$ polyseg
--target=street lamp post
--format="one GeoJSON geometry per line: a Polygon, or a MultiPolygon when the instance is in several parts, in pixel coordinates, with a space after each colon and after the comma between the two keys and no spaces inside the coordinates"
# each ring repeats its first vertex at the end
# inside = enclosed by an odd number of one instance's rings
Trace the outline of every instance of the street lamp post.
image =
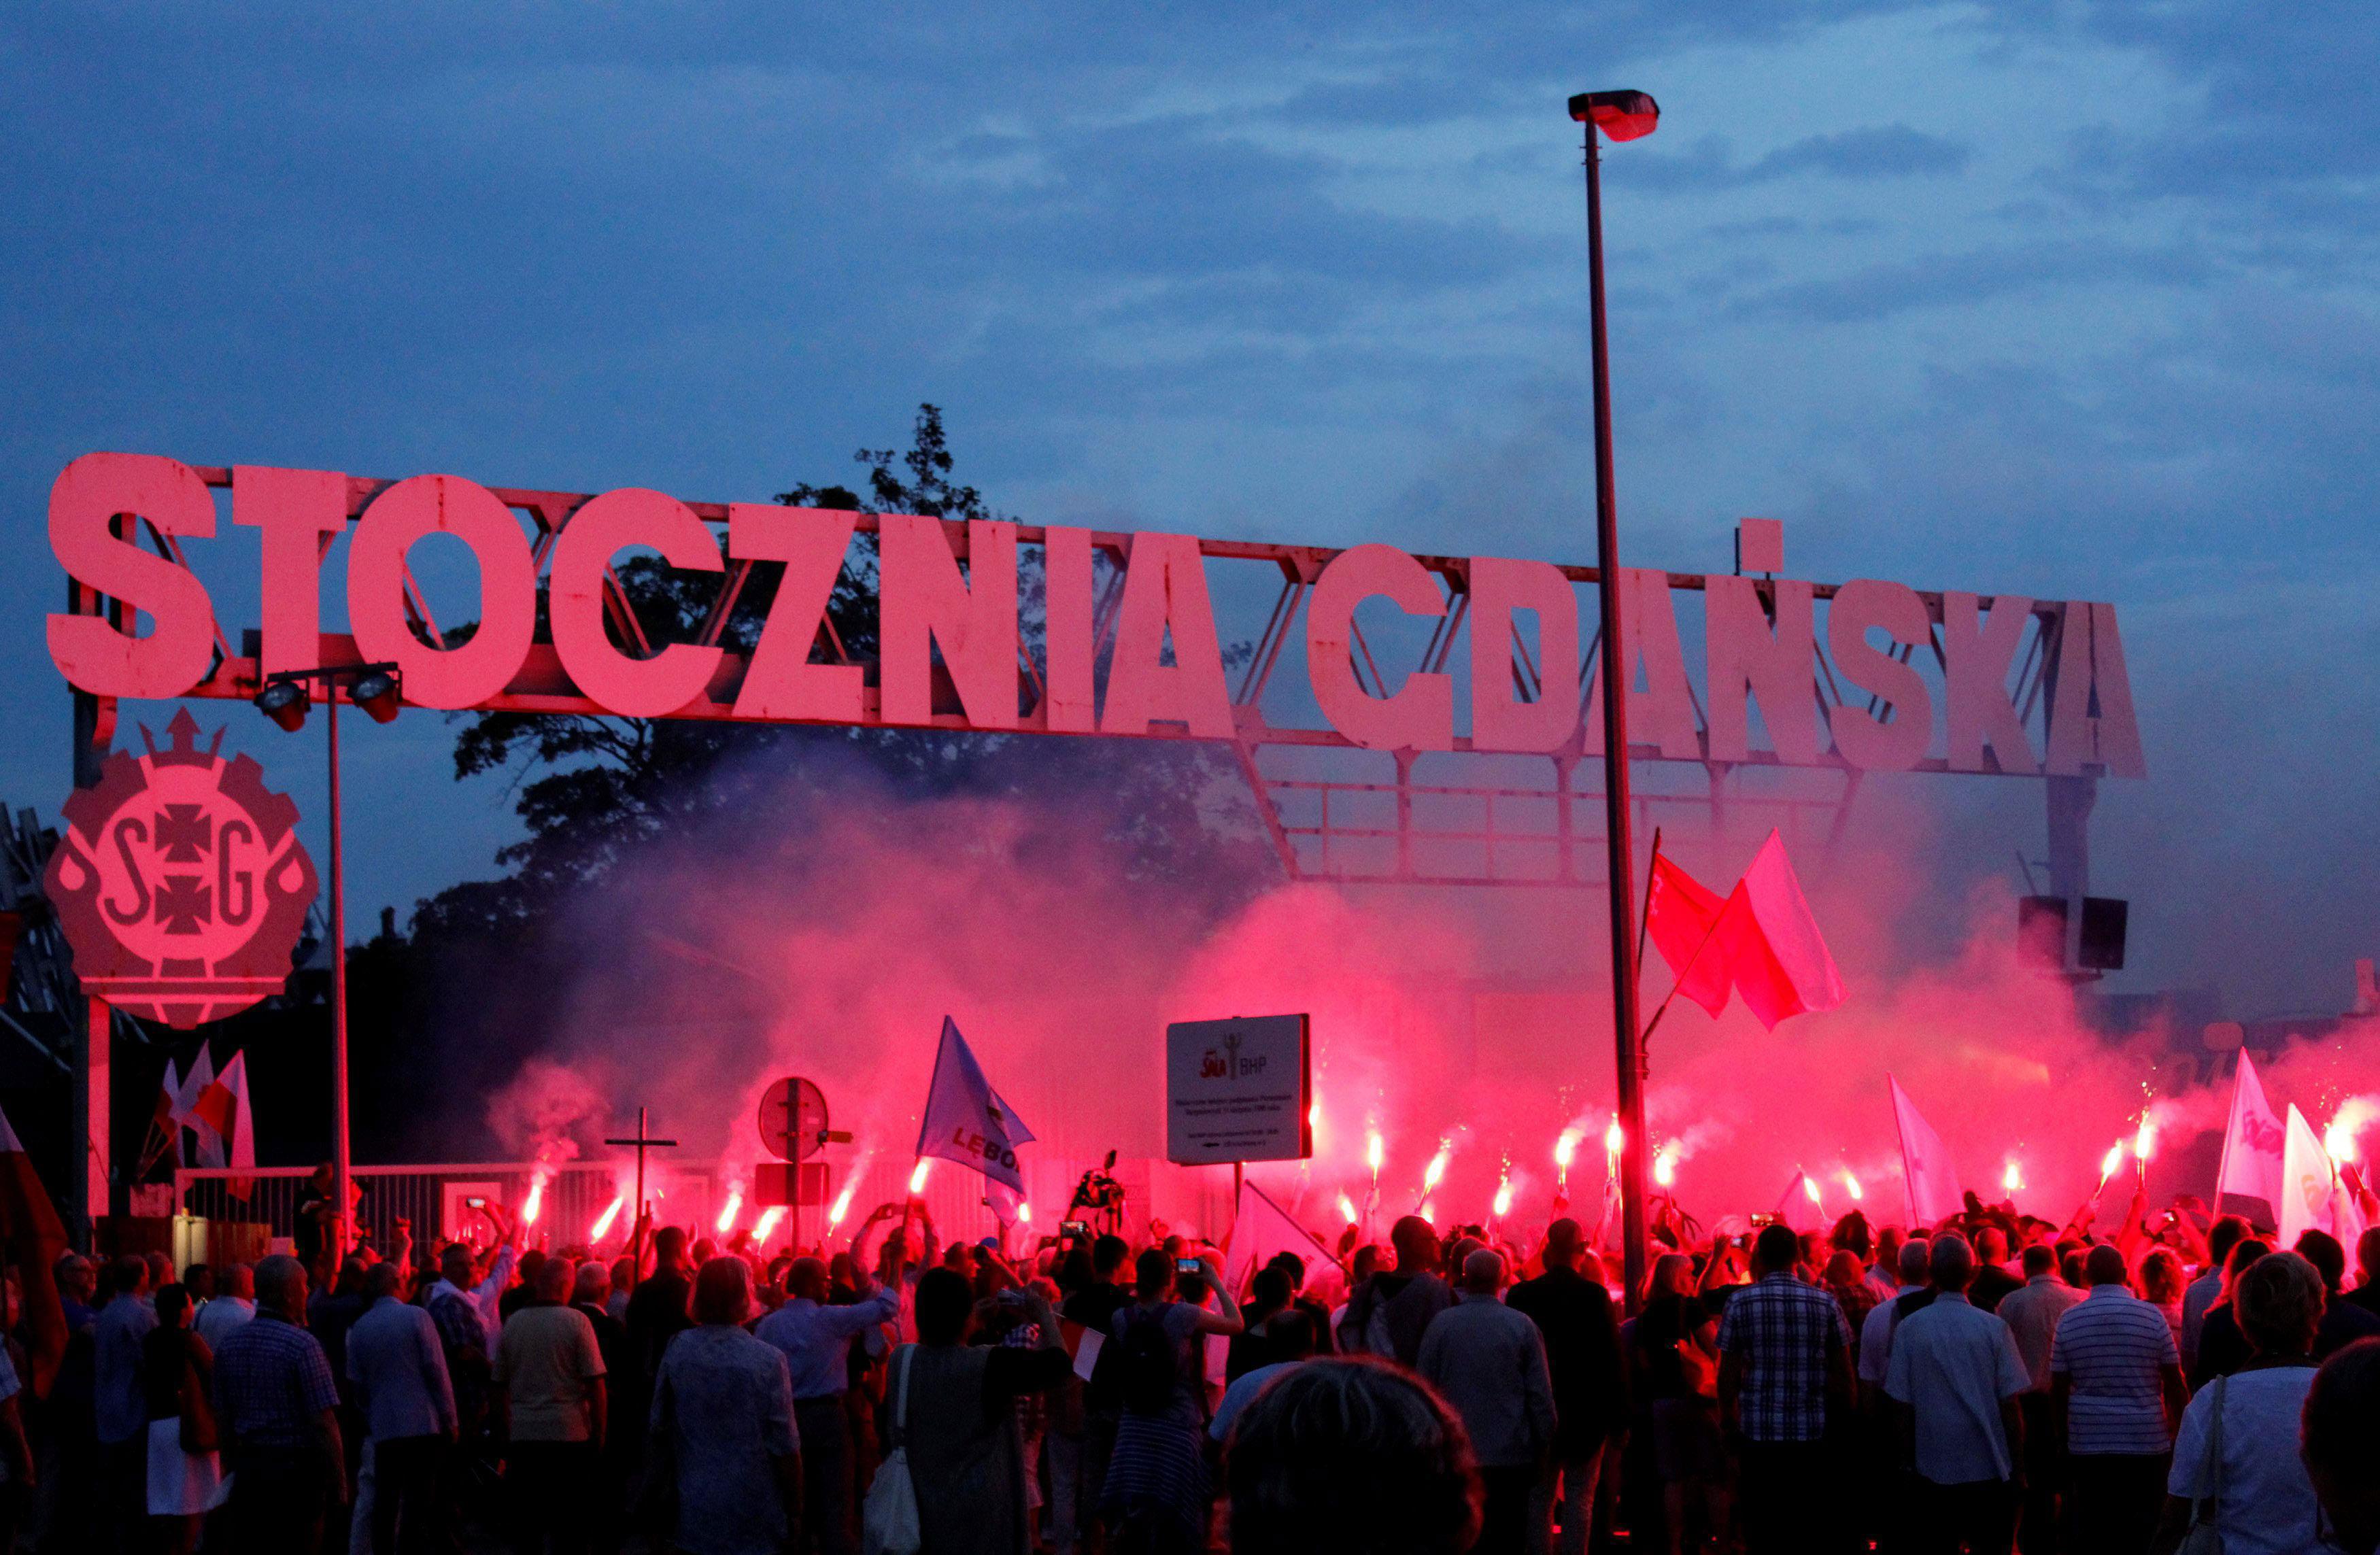
{"type": "Polygon", "coordinates": [[[1658,108],[1650,95],[1635,91],[1579,93],[1569,100],[1571,117],[1585,127],[1585,166],[1590,288],[1592,371],[1605,784],[1617,1075],[1616,1103],[1622,1132],[1620,1157],[1625,1302],[1632,1314],[1642,1301],[1646,1251],[1645,1140],[1644,1094],[1646,1068],[1639,1019],[1633,921],[1634,913],[1625,699],[1629,675],[1621,626],[1621,598],[1611,436],[1597,131],[1618,141],[1650,134],[1658,123],[1658,108]]]}
{"type": "Polygon", "coordinates": [[[351,1171],[341,769],[337,717],[340,685],[346,683],[347,699],[379,723],[395,719],[401,702],[401,679],[395,662],[375,662],[279,672],[268,677],[254,704],[287,732],[301,728],[312,700],[307,685],[319,680],[324,687],[328,747],[330,935],[332,961],[334,1219],[334,1256],[342,1259],[350,1246],[351,1171]]]}

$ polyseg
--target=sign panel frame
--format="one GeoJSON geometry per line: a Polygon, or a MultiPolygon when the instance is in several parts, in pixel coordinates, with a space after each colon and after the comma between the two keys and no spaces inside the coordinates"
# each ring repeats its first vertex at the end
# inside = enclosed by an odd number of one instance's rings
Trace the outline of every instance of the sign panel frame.
{"type": "Polygon", "coordinates": [[[1202,1165],[1310,1159],[1313,1151],[1310,1014],[1302,1014],[1176,1022],[1166,1030],[1167,1159],[1175,1164],[1202,1165]],[[1283,1089],[1282,1075],[1292,1075],[1294,1085],[1283,1089]]]}

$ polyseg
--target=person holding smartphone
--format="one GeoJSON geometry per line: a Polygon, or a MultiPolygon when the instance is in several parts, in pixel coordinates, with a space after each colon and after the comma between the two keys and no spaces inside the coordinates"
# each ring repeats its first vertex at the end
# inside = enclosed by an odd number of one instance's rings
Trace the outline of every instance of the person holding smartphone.
{"type": "Polygon", "coordinates": [[[1211,1260],[1171,1256],[1160,1246],[1142,1252],[1135,1265],[1135,1300],[1114,1315],[1110,1332],[1122,1411],[1101,1495],[1101,1509],[1117,1525],[1122,1546],[1135,1549],[1200,1549],[1206,1534],[1208,1488],[1202,1442],[1207,1418],[1203,1335],[1237,1335],[1245,1326],[1237,1304],[1211,1260]],[[1180,1298],[1184,1281],[1195,1281],[1216,1294],[1213,1310],[1180,1298]]]}

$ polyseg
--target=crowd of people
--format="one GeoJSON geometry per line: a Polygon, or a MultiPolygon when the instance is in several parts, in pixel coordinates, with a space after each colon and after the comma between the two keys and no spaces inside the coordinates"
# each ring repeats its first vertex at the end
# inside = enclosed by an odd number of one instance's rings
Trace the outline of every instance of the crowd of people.
{"type": "Polygon", "coordinates": [[[1970,1201],[1963,1216],[1907,1233],[1852,1213],[1825,1232],[1767,1224],[1702,1239],[1669,1217],[1634,1301],[1576,1220],[1554,1219],[1530,1243],[1407,1216],[1380,1248],[1350,1235],[1333,1257],[1239,1259],[1152,1225],[1139,1244],[1081,1227],[1012,1255],[999,1238],[944,1246],[921,1202],[881,1206],[845,1245],[777,1254],[640,1223],[618,1257],[531,1247],[500,1209],[485,1240],[450,1242],[419,1261],[403,1222],[381,1253],[318,1234],[251,1266],[176,1268],[162,1255],[62,1258],[55,1270],[71,1340],[46,1398],[21,1389],[22,1352],[0,1356],[0,1555],[28,1537],[42,1551],[443,1551],[503,1542],[520,1551],[850,1555],[869,1532],[910,1527],[921,1555],[1313,1555],[1318,1551],[1583,1555],[1589,1550],[2166,1552],[2215,1537],[2228,1552],[2371,1551],[2380,1543],[2380,1229],[2349,1251],[2318,1231],[2282,1249],[2243,1220],[2182,1202],[2153,1226],[2139,1204],[2111,1235],[1970,1201]]]}

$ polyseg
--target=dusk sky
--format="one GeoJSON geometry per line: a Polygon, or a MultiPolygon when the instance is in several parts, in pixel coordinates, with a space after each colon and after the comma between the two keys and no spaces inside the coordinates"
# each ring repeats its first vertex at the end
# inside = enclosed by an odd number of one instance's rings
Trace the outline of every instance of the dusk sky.
{"type": "MultiPolygon", "coordinates": [[[[42,529],[49,482],[91,449],[587,491],[641,484],[692,498],[760,500],[797,480],[849,480],[853,448],[903,444],[918,401],[944,406],[962,476],[1024,520],[1590,561],[1584,241],[1572,91],[1633,86],[1659,98],[1662,128],[1606,163],[1620,504],[1629,562],[1724,570],[1738,516],[1783,518],[1789,573],[2117,603],[2152,776],[2102,790],[2095,885],[2133,901],[2131,989],[2217,982],[2239,1014],[2342,1007],[2380,916],[2366,818],[2377,809],[2373,408],[2380,361],[2379,30],[2354,9],[2167,5],[1406,6],[10,6],[0,20],[0,507],[9,521],[0,629],[9,727],[0,796],[52,816],[67,785],[67,698],[41,637],[65,589],[42,529]]],[[[353,918],[481,874],[516,828],[501,780],[451,781],[452,726],[425,712],[356,735],[350,759],[353,918]]],[[[321,749],[236,705],[198,708],[319,815],[321,749]]],[[[2042,850],[2032,787],[1954,835],[1985,872],[2042,850]]],[[[203,564],[226,622],[253,620],[253,536],[226,526],[203,564]]]]}

